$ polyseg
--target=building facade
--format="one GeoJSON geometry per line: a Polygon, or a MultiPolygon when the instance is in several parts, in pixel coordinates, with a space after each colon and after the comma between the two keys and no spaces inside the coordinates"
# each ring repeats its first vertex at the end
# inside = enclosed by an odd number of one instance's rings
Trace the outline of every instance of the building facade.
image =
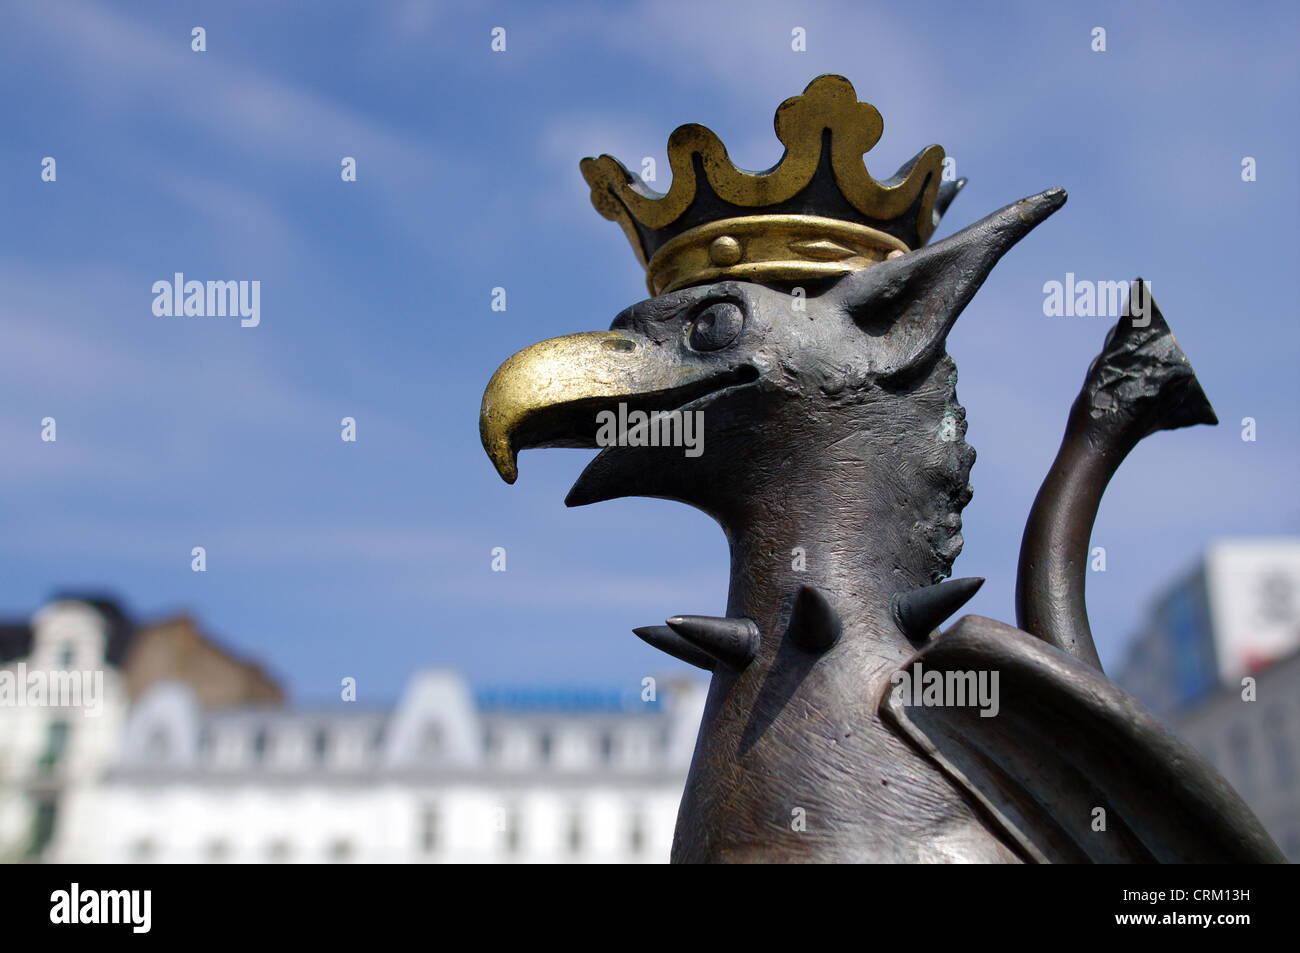
{"type": "Polygon", "coordinates": [[[1300,773],[1296,770],[1300,754],[1300,651],[1262,669],[1246,688],[1223,688],[1187,711],[1178,713],[1172,721],[1174,728],[1217,768],[1247,802],[1291,861],[1300,863],[1300,773]]]}
{"type": "Polygon", "coordinates": [[[662,862],[668,859],[677,810],[703,709],[704,685],[691,681],[644,684],[630,699],[618,694],[583,692],[484,692],[475,696],[454,671],[419,671],[392,710],[363,710],[346,703],[320,712],[285,707],[275,686],[253,665],[234,659],[176,620],[124,637],[122,649],[104,655],[103,609],[87,602],[61,601],[37,614],[29,653],[0,664],[57,667],[68,630],[85,634],[85,653],[106,671],[104,711],[49,765],[50,725],[82,716],[44,706],[0,711],[0,842],[7,859],[77,862],[662,862]]]}
{"type": "Polygon", "coordinates": [[[1223,542],[1210,547],[1193,571],[1168,588],[1154,604],[1116,680],[1164,718],[1218,769],[1244,798],[1291,860],[1300,863],[1300,786],[1296,764],[1300,757],[1300,540],[1281,539],[1223,542]]]}

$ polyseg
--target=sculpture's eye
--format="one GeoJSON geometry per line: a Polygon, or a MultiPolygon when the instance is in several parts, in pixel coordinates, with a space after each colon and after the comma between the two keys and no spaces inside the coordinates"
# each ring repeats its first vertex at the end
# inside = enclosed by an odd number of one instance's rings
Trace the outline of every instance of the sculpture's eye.
{"type": "Polygon", "coordinates": [[[744,312],[737,304],[730,302],[716,302],[700,312],[693,320],[688,333],[687,343],[695,351],[713,351],[721,349],[732,343],[738,336],[744,321],[744,312]]]}

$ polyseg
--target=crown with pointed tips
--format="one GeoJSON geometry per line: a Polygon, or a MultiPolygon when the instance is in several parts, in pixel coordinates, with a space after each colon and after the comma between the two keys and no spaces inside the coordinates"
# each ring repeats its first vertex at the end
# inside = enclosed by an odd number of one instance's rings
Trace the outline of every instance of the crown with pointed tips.
{"type": "Polygon", "coordinates": [[[858,99],[852,84],[842,76],[824,75],[813,80],[802,95],[785,100],[775,113],[775,133],[786,149],[780,163],[764,173],[747,172],[734,166],[718,136],[701,124],[685,124],[673,132],[666,146],[673,178],[668,194],[654,192],[610,155],[584,159],[580,165],[598,212],[621,225],[647,274],[647,285],[652,296],[729,277],[752,281],[790,281],[839,276],[919,247],[929,239],[940,217],[965,180],[941,184],[944,150],[936,144],[923,149],[886,182],[877,182],[866,169],[862,156],[878,142],[884,126],[878,109],[858,99]]]}

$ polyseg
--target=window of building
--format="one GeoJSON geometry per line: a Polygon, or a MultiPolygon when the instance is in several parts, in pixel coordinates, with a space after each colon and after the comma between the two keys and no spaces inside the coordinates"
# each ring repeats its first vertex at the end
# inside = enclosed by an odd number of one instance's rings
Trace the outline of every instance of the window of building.
{"type": "Polygon", "coordinates": [[[500,809],[499,820],[502,844],[505,851],[509,854],[513,855],[519,852],[522,841],[521,823],[517,807],[509,806],[500,809]]]}
{"type": "Polygon", "coordinates": [[[1275,624],[1288,624],[1300,614],[1300,609],[1297,605],[1297,599],[1300,595],[1291,576],[1281,570],[1262,575],[1257,584],[1259,614],[1266,623],[1275,624]]]}
{"type": "Polygon", "coordinates": [[[628,847],[630,854],[639,855],[643,852],[645,844],[645,830],[644,817],[640,809],[636,808],[630,813],[628,824],[628,847]]]}
{"type": "Polygon", "coordinates": [[[548,731],[543,731],[538,738],[538,746],[539,758],[543,764],[549,764],[553,755],[554,740],[552,734],[548,731]]]}
{"type": "Polygon", "coordinates": [[[157,849],[153,840],[147,837],[143,837],[136,840],[131,848],[131,852],[134,862],[141,863],[146,863],[152,861],[156,855],[157,849]]]}
{"type": "Polygon", "coordinates": [[[433,805],[426,805],[423,810],[421,821],[421,846],[424,853],[433,853],[438,848],[439,828],[439,817],[437,808],[433,805]]]}
{"type": "Polygon", "coordinates": [[[266,728],[258,728],[254,734],[252,742],[252,751],[254,762],[261,763],[265,760],[269,745],[269,737],[266,728]]]}
{"type": "Polygon", "coordinates": [[[1274,764],[1274,773],[1277,785],[1284,790],[1288,790],[1295,786],[1296,772],[1293,753],[1285,727],[1286,714],[1283,710],[1275,708],[1265,722],[1266,733],[1268,737],[1268,743],[1274,764]]]}
{"type": "Polygon", "coordinates": [[[443,735],[442,726],[434,721],[423,725],[418,744],[419,758],[424,761],[434,761],[441,757],[443,750],[443,735]]]}
{"type": "Polygon", "coordinates": [[[313,753],[315,760],[319,763],[325,761],[328,752],[329,742],[328,731],[323,727],[317,728],[313,736],[313,753]]]}
{"type": "Polygon", "coordinates": [[[1235,726],[1230,733],[1228,741],[1232,756],[1234,776],[1232,780],[1244,796],[1254,792],[1255,786],[1254,767],[1251,756],[1250,736],[1242,726],[1235,726]]]}
{"type": "Polygon", "coordinates": [[[55,798],[50,797],[37,800],[32,835],[28,851],[30,857],[37,858],[44,852],[53,836],[57,817],[58,802],[55,798]]]}
{"type": "Polygon", "coordinates": [[[345,838],[340,838],[331,842],[328,851],[329,858],[331,862],[340,863],[345,863],[352,859],[354,852],[353,844],[345,838]]]}
{"type": "Polygon", "coordinates": [[[146,745],[146,757],[152,761],[164,761],[170,756],[170,736],[165,726],[156,726],[150,731],[146,745]]]}
{"type": "Polygon", "coordinates": [[[599,752],[601,761],[607,764],[612,761],[614,749],[614,739],[611,732],[606,731],[601,734],[599,741],[599,752]]]}
{"type": "Polygon", "coordinates": [[[46,745],[39,762],[39,767],[44,771],[51,771],[62,761],[67,747],[70,730],[68,722],[59,720],[48,723],[46,745]]]}
{"type": "Polygon", "coordinates": [[[76,645],[72,642],[65,642],[59,652],[59,666],[62,670],[67,671],[73,668],[76,658],[76,645]]]}
{"type": "Polygon", "coordinates": [[[569,814],[566,829],[566,843],[568,851],[572,856],[581,853],[583,846],[583,828],[581,812],[575,808],[569,814]]]}

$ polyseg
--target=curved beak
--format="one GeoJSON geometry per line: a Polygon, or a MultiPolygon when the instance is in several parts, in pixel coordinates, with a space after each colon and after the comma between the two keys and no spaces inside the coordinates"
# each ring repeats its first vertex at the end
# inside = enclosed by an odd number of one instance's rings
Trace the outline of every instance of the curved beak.
{"type": "Polygon", "coordinates": [[[485,450],[504,481],[513,484],[517,478],[517,454],[522,449],[546,447],[596,448],[597,413],[626,401],[645,411],[671,409],[713,389],[722,369],[702,363],[687,363],[668,353],[673,349],[630,330],[581,333],[545,340],[514,354],[497,369],[484,392],[480,416],[480,435],[485,450]]]}

